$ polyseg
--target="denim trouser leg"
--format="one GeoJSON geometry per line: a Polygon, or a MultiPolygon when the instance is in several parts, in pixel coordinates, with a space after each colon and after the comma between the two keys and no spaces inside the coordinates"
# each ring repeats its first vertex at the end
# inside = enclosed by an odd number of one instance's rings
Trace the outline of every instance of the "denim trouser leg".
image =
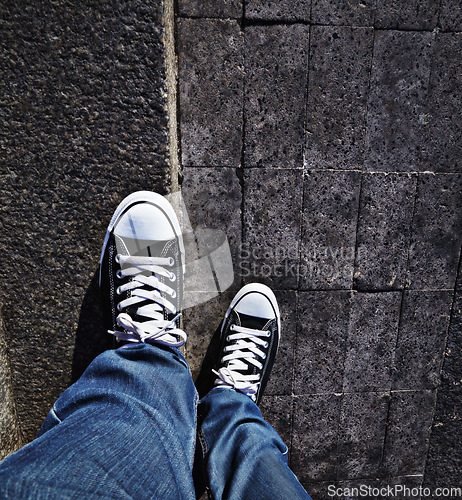
{"type": "Polygon", "coordinates": [[[311,499],[287,465],[287,447],[272,426],[264,420],[258,407],[248,396],[228,388],[213,388],[199,403],[199,415],[205,450],[205,465],[211,492],[215,499],[227,498],[231,499],[262,500],[311,499]]]}
{"type": "Polygon", "coordinates": [[[87,498],[186,499],[194,498],[192,468],[195,444],[197,395],[187,364],[179,351],[171,348],[139,344],[116,350],[107,351],[96,358],[79,380],[62,394],[47,417],[37,439],[0,463],[0,498],[24,498],[43,499],[87,498]]]}

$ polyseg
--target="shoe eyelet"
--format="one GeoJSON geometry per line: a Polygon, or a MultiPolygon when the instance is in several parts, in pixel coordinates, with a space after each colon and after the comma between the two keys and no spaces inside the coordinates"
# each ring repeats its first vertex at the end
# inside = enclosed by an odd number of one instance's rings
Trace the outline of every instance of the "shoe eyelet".
{"type": "Polygon", "coordinates": [[[122,291],[121,292],[121,287],[119,287],[121,286],[117,287],[116,291],[117,295],[121,295],[122,291]]]}
{"type": "Polygon", "coordinates": [[[266,337],[270,337],[271,336],[271,332],[269,331],[266,332],[266,337]]]}
{"type": "Polygon", "coordinates": [[[122,279],[123,277],[121,269],[120,271],[119,269],[116,273],[116,277],[119,279],[122,279]]]}
{"type": "Polygon", "coordinates": [[[265,342],[264,347],[267,348],[268,346],[268,342],[265,342]]]}
{"type": "Polygon", "coordinates": [[[174,282],[176,281],[176,277],[175,273],[171,273],[169,279],[169,281],[174,282]]]}
{"type": "Polygon", "coordinates": [[[233,331],[235,331],[234,324],[230,326],[230,330],[233,331]]]}
{"type": "Polygon", "coordinates": [[[115,261],[118,265],[120,262],[120,254],[116,254],[115,259],[115,261]]]}
{"type": "Polygon", "coordinates": [[[169,264],[167,264],[171,267],[173,267],[175,265],[175,261],[171,256],[169,259],[169,264]]]}
{"type": "Polygon", "coordinates": [[[119,302],[117,305],[117,310],[120,312],[122,309],[121,305],[119,302]]]}
{"type": "Polygon", "coordinates": [[[171,290],[173,291],[170,293],[170,295],[172,298],[176,298],[177,294],[175,290],[171,290]]]}
{"type": "Polygon", "coordinates": [[[228,335],[226,338],[227,343],[228,342],[230,341],[230,337],[228,335]]]}
{"type": "Polygon", "coordinates": [[[263,354],[262,359],[266,359],[266,354],[267,353],[263,354]]]}

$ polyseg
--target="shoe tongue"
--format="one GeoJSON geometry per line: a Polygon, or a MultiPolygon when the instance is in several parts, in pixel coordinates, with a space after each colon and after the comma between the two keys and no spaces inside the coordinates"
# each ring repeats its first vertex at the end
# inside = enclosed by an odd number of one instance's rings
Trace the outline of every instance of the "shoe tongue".
{"type": "MultiPolygon", "coordinates": [[[[261,318],[253,316],[248,315],[234,311],[234,313],[238,318],[235,323],[243,327],[258,330],[263,330],[265,326],[270,320],[267,318],[261,318]]],[[[252,375],[256,374],[260,371],[256,366],[249,362],[247,365],[247,369],[241,369],[237,371],[243,375],[252,375]]],[[[260,361],[262,359],[256,358],[260,361]]]]}
{"type": "Polygon", "coordinates": [[[117,253],[122,255],[139,256],[162,256],[162,253],[169,240],[165,241],[158,241],[137,239],[124,237],[124,238],[116,236],[116,243],[117,253]]]}
{"type": "MultiPolygon", "coordinates": [[[[166,246],[170,241],[159,241],[136,239],[126,237],[122,238],[117,235],[116,240],[117,253],[122,255],[139,256],[146,256],[150,257],[155,256],[162,256],[166,246]]],[[[125,311],[132,319],[138,322],[148,321],[149,319],[136,313],[138,309],[150,303],[150,301],[147,300],[128,307],[125,311]]],[[[142,274],[146,276],[150,276],[154,274],[148,271],[144,271],[142,274]]],[[[149,286],[144,286],[139,289],[153,290],[149,286]]],[[[124,267],[132,267],[129,263],[124,267]]],[[[158,277],[162,282],[162,277],[158,277]]]]}

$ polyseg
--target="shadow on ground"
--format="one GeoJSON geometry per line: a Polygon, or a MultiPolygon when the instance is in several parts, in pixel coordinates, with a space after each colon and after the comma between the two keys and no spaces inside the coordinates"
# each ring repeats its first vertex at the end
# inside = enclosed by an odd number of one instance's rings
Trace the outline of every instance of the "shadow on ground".
{"type": "Polygon", "coordinates": [[[76,335],[72,366],[72,384],[81,376],[92,360],[104,351],[111,347],[109,336],[103,329],[101,309],[101,305],[99,285],[99,268],[95,271],[82,303],[76,335]]]}

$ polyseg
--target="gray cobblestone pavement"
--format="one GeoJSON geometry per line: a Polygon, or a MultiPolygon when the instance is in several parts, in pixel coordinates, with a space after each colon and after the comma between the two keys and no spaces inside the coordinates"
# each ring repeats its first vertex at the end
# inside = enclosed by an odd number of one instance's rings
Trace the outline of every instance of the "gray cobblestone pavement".
{"type": "MultiPolygon", "coordinates": [[[[299,0],[177,0],[176,47],[178,58],[178,123],[181,190],[193,225],[226,231],[235,268],[233,287],[212,299],[204,290],[204,303],[185,311],[186,352],[194,377],[198,377],[206,349],[236,289],[253,280],[273,286],[282,311],[283,339],[261,409],[289,446],[290,465],[315,500],[326,499],[329,484],[343,488],[363,485],[460,486],[461,456],[462,220],[462,9],[459,1],[299,0]]],[[[106,344],[100,326],[96,272],[100,247],[111,212],[124,195],[137,189],[172,190],[168,154],[166,91],[161,2],[90,2],[84,11],[67,0],[48,3],[3,2],[0,8],[1,92],[1,229],[2,238],[0,358],[2,456],[33,437],[53,401],[106,344]]]]}
{"type": "MultiPolygon", "coordinates": [[[[462,243],[462,133],[460,123],[462,108],[462,62],[461,3],[452,1],[290,1],[202,2],[180,0],[178,21],[180,133],[186,183],[182,188],[207,202],[191,204],[191,218],[198,209],[198,223],[214,226],[215,213],[229,214],[228,232],[236,265],[235,287],[256,280],[274,287],[283,311],[283,342],[262,409],[290,446],[290,465],[315,499],[328,498],[327,486],[349,487],[403,484],[409,487],[458,485],[461,473],[460,440],[455,421],[460,420],[460,280],[456,283],[462,243]],[[228,188],[234,197],[215,196],[228,188]],[[235,167],[234,180],[227,167],[235,167]]],[[[227,293],[185,315],[194,339],[187,352],[190,361],[198,362],[196,345],[207,345],[231,294],[227,293]]]]}

